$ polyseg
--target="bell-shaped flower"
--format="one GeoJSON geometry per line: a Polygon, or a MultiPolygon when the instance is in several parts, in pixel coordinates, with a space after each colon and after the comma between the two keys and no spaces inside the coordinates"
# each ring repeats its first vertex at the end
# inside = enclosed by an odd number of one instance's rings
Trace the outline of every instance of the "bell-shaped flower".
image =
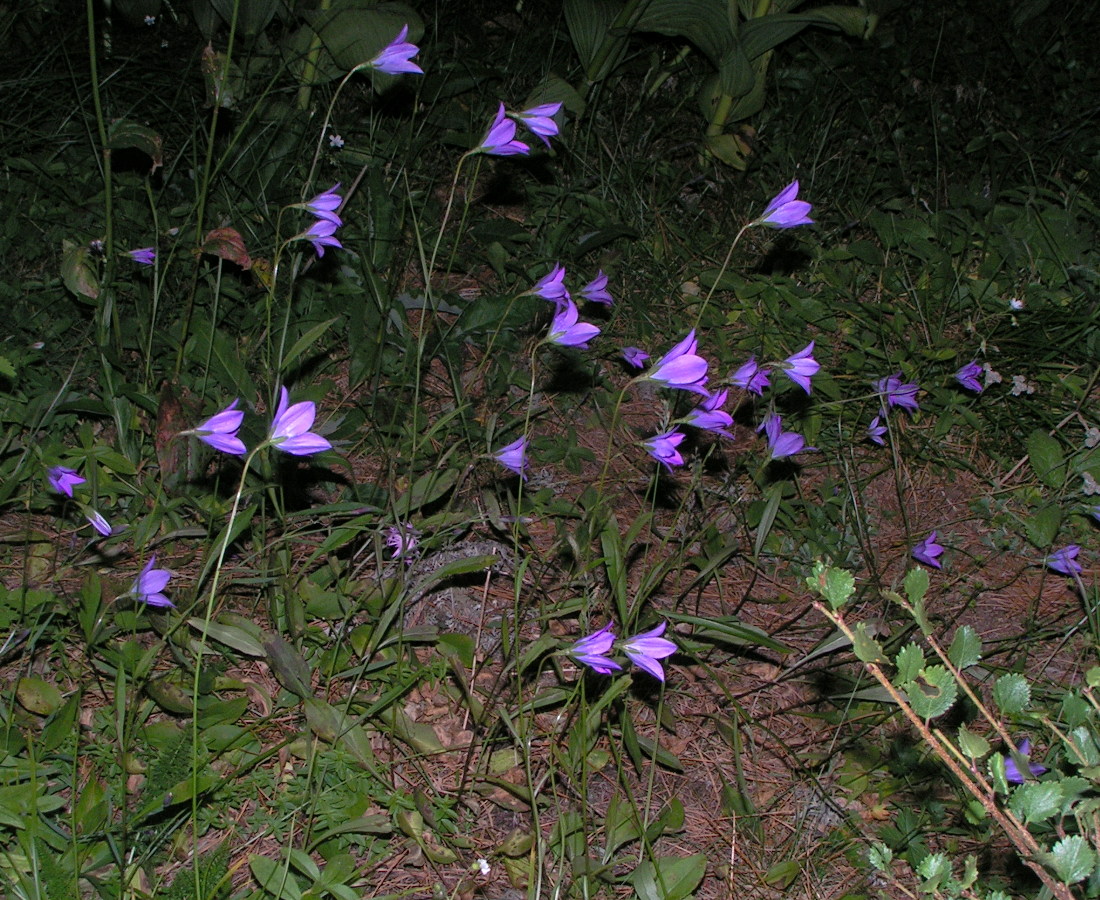
{"type": "MultiPolygon", "coordinates": [[[[1023,784],[1025,779],[1011,754],[1005,753],[1004,761],[1005,780],[1011,784],[1023,784]]],[[[1018,744],[1018,754],[1026,760],[1030,753],[1030,739],[1024,738],[1018,744]]],[[[1027,764],[1030,775],[1038,776],[1049,770],[1040,764],[1028,762],[1027,764]]]]}
{"type": "Polygon", "coordinates": [[[528,444],[527,437],[523,436],[493,453],[494,459],[501,465],[520,476],[523,480],[527,479],[526,471],[527,463],[526,455],[528,444]]]}
{"type": "Polygon", "coordinates": [[[392,559],[404,558],[409,563],[415,554],[419,543],[420,532],[410,523],[406,522],[402,525],[391,525],[386,529],[385,544],[393,550],[392,559]]]}
{"type": "Polygon", "coordinates": [[[975,361],[972,361],[962,367],[956,372],[954,377],[960,385],[966,389],[979,393],[983,391],[983,385],[979,378],[984,375],[984,370],[983,366],[975,361]]]}
{"type": "Polygon", "coordinates": [[[673,466],[680,466],[684,465],[684,459],[677,449],[686,437],[683,433],[674,430],[654,436],[643,442],[649,454],[671,471],[673,466]]]}
{"type": "Polygon", "coordinates": [[[802,436],[794,432],[783,431],[781,416],[773,413],[757,430],[765,433],[768,443],[770,460],[777,460],[792,456],[807,449],[805,440],[802,436]]]}
{"type": "Polygon", "coordinates": [[[884,421],[884,412],[874,417],[867,429],[867,437],[873,442],[881,446],[885,445],[884,437],[887,433],[888,429],[884,421]]]}
{"type": "Polygon", "coordinates": [[[646,374],[646,378],[668,387],[687,390],[707,396],[706,386],[708,362],[696,354],[697,340],[693,329],[686,338],[676,345],[657,362],[646,374]]]}
{"type": "Polygon", "coordinates": [[[733,385],[758,396],[762,395],[764,389],[770,385],[769,374],[768,370],[760,367],[757,363],[754,356],[750,356],[749,360],[740,367],[730,376],[730,380],[733,385]]]}
{"type": "Polygon", "coordinates": [[[800,387],[809,395],[811,391],[811,377],[820,370],[820,366],[812,355],[815,341],[811,341],[804,349],[787,358],[782,365],[782,370],[789,379],[800,387]]]}
{"type": "Polygon", "coordinates": [[[938,569],[943,568],[939,558],[943,553],[945,548],[936,542],[937,531],[933,530],[927,537],[912,548],[911,554],[917,561],[938,569]]]}
{"type": "Polygon", "coordinates": [[[584,299],[590,302],[597,303],[609,306],[613,305],[613,298],[607,289],[608,277],[601,269],[594,279],[584,286],[578,293],[584,299]]]}
{"type": "Polygon", "coordinates": [[[919,406],[916,397],[919,387],[917,383],[903,383],[902,378],[902,373],[898,372],[893,375],[876,380],[873,384],[874,390],[881,395],[888,406],[893,407],[899,407],[913,411],[919,410],[919,406]]]}
{"type": "Polygon", "coordinates": [[[500,102],[498,112],[482,141],[470,152],[499,156],[524,155],[530,153],[529,145],[515,139],[516,123],[506,116],[504,104],[500,102]]]}
{"type": "Polygon", "coordinates": [[[798,200],[799,182],[795,180],[774,197],[761,216],[751,224],[758,225],[764,225],[779,229],[784,229],[806,224],[813,224],[813,220],[808,215],[812,208],[810,203],[798,200]]]}
{"type": "Polygon", "coordinates": [[[560,111],[562,104],[558,102],[538,105],[514,114],[515,118],[522,122],[526,128],[548,147],[550,146],[549,138],[559,134],[559,127],[553,117],[560,111]]]}
{"type": "Polygon", "coordinates": [[[569,299],[569,294],[564,285],[564,278],[567,272],[561,265],[555,264],[551,271],[538,280],[528,293],[559,305],[569,299]]]}
{"type": "Polygon", "coordinates": [[[154,553],[133,584],[130,592],[136,599],[153,607],[170,607],[175,606],[163,592],[172,575],[169,571],[155,568],[156,557],[154,553]]]}
{"type": "Polygon", "coordinates": [[[410,59],[420,51],[417,46],[404,40],[409,32],[407,23],[401,29],[395,38],[381,51],[367,63],[369,67],[389,75],[397,75],[405,73],[416,74],[423,74],[423,70],[410,59]]]}
{"type": "Polygon", "coordinates": [[[623,347],[621,353],[622,359],[631,367],[637,369],[641,369],[650,357],[650,355],[640,348],[634,347],[623,347]]]}
{"type": "Polygon", "coordinates": [[[342,248],[342,244],[335,236],[335,232],[341,223],[327,218],[317,218],[307,230],[298,236],[298,238],[307,240],[313,245],[318,257],[324,257],[325,247],[342,248]]]}
{"type": "Polygon", "coordinates": [[[113,532],[113,528],[103,515],[93,509],[86,509],[85,516],[89,524],[97,533],[103,537],[110,537],[113,532]]]}
{"type": "Polygon", "coordinates": [[[578,662],[589,667],[600,674],[609,674],[614,671],[621,670],[621,666],[607,656],[616,640],[610,623],[597,632],[577,640],[568,651],[569,655],[578,662]]]}
{"type": "Polygon", "coordinates": [[[733,439],[734,435],[727,429],[734,423],[732,417],[721,408],[725,403],[728,397],[728,390],[723,390],[710,396],[698,407],[693,410],[682,420],[687,424],[733,439]]]}
{"type": "Polygon", "coordinates": [[[676,644],[661,637],[667,625],[663,622],[650,630],[639,634],[621,643],[620,648],[634,664],[662,682],[665,680],[663,667],[659,661],[675,653],[677,649],[676,644]]]}
{"type": "Polygon", "coordinates": [[[1045,563],[1048,568],[1063,575],[1074,576],[1080,574],[1083,570],[1082,565],[1076,561],[1080,551],[1080,547],[1076,545],[1069,545],[1053,552],[1045,559],[1045,563]]]}
{"type": "Polygon", "coordinates": [[[340,195],[336,193],[342,186],[338,183],[331,188],[317,195],[301,206],[317,217],[333,223],[338,227],[343,224],[337,212],[343,201],[340,195]]]}
{"type": "Polygon", "coordinates": [[[570,300],[566,300],[564,305],[560,306],[552,320],[546,341],[561,346],[587,349],[588,341],[596,337],[601,332],[598,327],[588,323],[578,322],[579,315],[576,305],[570,300]]]}
{"type": "Polygon", "coordinates": [[[247,452],[244,443],[236,436],[243,420],[244,412],[236,409],[238,401],[236,398],[230,405],[185,434],[192,434],[216,450],[233,455],[242,455],[247,452]]]}
{"type": "Polygon", "coordinates": [[[70,498],[73,498],[73,488],[87,481],[73,469],[63,466],[55,466],[47,469],[47,479],[53,490],[70,498]]]}
{"type": "Polygon", "coordinates": [[[321,436],[311,431],[316,415],[316,405],[311,401],[304,401],[288,406],[288,390],[283,386],[280,390],[280,398],[272,424],[268,440],[274,446],[283,452],[298,456],[309,455],[331,449],[331,443],[321,436]]]}
{"type": "Polygon", "coordinates": [[[133,261],[141,265],[152,266],[156,258],[156,253],[155,248],[150,247],[134,249],[127,252],[127,256],[133,261]]]}

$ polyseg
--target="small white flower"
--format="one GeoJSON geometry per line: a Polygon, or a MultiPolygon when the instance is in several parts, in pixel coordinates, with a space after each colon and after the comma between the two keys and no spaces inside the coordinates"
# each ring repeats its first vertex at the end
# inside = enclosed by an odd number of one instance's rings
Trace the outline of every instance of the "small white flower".
{"type": "Polygon", "coordinates": [[[482,876],[489,876],[491,869],[489,862],[483,858],[478,858],[477,863],[478,867],[482,876]]]}
{"type": "Polygon", "coordinates": [[[156,23],[156,17],[152,15],[146,15],[144,18],[144,22],[146,26],[154,26],[156,23]]]}
{"type": "Polygon", "coordinates": [[[1087,495],[1095,495],[1100,494],[1100,486],[1092,475],[1087,471],[1082,474],[1082,492],[1087,495]]]}
{"type": "Polygon", "coordinates": [[[1009,305],[1012,310],[1017,311],[1023,310],[1025,306],[1024,300],[1022,298],[1014,297],[1009,300],[1009,305]]]}
{"type": "Polygon", "coordinates": [[[345,143],[344,139],[338,134],[333,133],[329,138],[329,144],[332,149],[342,149],[345,143]]]}
{"type": "Polygon", "coordinates": [[[1091,425],[1086,431],[1084,442],[1086,448],[1094,448],[1100,444],[1100,428],[1091,425]]]}
{"type": "Polygon", "coordinates": [[[1000,373],[993,369],[988,362],[983,365],[983,388],[987,388],[991,385],[1001,383],[1003,379],[1000,373]]]}
{"type": "Polygon", "coordinates": [[[1012,378],[1012,386],[1009,393],[1013,396],[1019,396],[1025,394],[1031,395],[1035,392],[1035,385],[1027,381],[1026,377],[1022,375],[1014,375],[1012,378]]]}

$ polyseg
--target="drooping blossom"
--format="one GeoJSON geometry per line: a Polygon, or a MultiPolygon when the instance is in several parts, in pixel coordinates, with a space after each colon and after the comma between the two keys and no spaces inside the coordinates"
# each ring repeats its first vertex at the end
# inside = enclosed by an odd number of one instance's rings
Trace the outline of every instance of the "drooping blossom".
{"type": "Polygon", "coordinates": [[[732,416],[720,408],[726,403],[729,391],[725,389],[708,397],[702,404],[691,411],[684,419],[686,423],[698,428],[711,431],[731,439],[735,436],[727,429],[733,424],[732,416]]]}
{"type": "Polygon", "coordinates": [[[90,526],[103,537],[110,537],[113,532],[112,525],[97,511],[88,508],[85,516],[90,526]]]}
{"type": "Polygon", "coordinates": [[[873,442],[881,446],[885,445],[884,437],[887,433],[888,429],[883,418],[884,414],[880,413],[874,417],[867,429],[867,436],[873,442]]]}
{"type": "Polygon", "coordinates": [[[130,593],[138,600],[154,607],[173,607],[174,605],[163,592],[172,575],[169,571],[155,568],[156,557],[154,553],[150,558],[146,565],[133,584],[130,593]]]}
{"type": "Polygon", "coordinates": [[[389,75],[397,75],[405,73],[416,74],[423,74],[423,70],[410,59],[420,51],[417,46],[404,40],[409,32],[407,23],[401,29],[395,38],[381,51],[367,63],[369,67],[389,75]]]}
{"type": "Polygon", "coordinates": [[[1045,563],[1047,567],[1056,572],[1069,576],[1073,576],[1082,573],[1083,567],[1076,560],[1081,548],[1076,545],[1068,545],[1053,552],[1046,558],[1045,563]]]}
{"type": "Polygon", "coordinates": [[[610,623],[597,632],[577,640],[567,652],[578,662],[589,667],[600,674],[609,674],[614,671],[620,671],[622,667],[607,656],[616,640],[610,623]]]}
{"type": "Polygon", "coordinates": [[[813,220],[808,215],[812,208],[810,203],[798,200],[799,183],[796,179],[773,198],[761,216],[752,223],[756,225],[764,225],[779,229],[784,229],[806,224],[813,224],[813,220]]]}
{"type": "Polygon", "coordinates": [[[156,258],[156,252],[154,247],[147,247],[145,248],[139,248],[128,251],[127,256],[133,261],[142,265],[149,266],[153,265],[156,258]]]}
{"type": "Polygon", "coordinates": [[[559,134],[558,124],[553,118],[560,110],[563,105],[559,102],[534,106],[513,115],[525,125],[528,130],[544,143],[548,148],[550,145],[549,138],[559,134]]]}
{"type": "Polygon", "coordinates": [[[677,448],[686,437],[683,433],[673,430],[652,437],[643,442],[649,454],[656,460],[661,463],[671,472],[673,466],[682,466],[685,462],[677,448]]]}
{"type": "Polygon", "coordinates": [[[391,525],[386,529],[385,544],[393,550],[392,559],[404,558],[407,562],[411,562],[419,543],[420,533],[411,523],[407,522],[402,525],[391,525]]]}
{"type": "Polygon", "coordinates": [[[313,246],[318,256],[323,258],[326,246],[342,250],[342,244],[335,236],[335,232],[341,223],[327,218],[318,218],[311,225],[299,238],[308,240],[313,246]]]}
{"type": "Polygon", "coordinates": [[[620,646],[622,650],[634,664],[662,682],[665,681],[663,667],[659,661],[673,654],[677,649],[676,644],[661,637],[665,630],[667,624],[663,622],[650,630],[639,634],[623,642],[620,646]]]}
{"type": "Polygon", "coordinates": [[[660,359],[644,377],[668,387],[687,390],[707,396],[706,386],[708,362],[696,354],[697,341],[694,328],[687,336],[660,359]]]}
{"type": "Polygon", "coordinates": [[[558,305],[569,299],[569,293],[563,284],[566,271],[561,265],[556,264],[549,273],[538,280],[528,293],[542,298],[558,305]]]}
{"type": "Polygon", "coordinates": [[[804,390],[808,396],[811,392],[811,377],[821,369],[819,364],[812,356],[815,341],[811,341],[805,348],[789,357],[784,361],[782,370],[789,379],[804,390]]]}
{"type": "MultiPolygon", "coordinates": [[[[1025,780],[1011,754],[1005,753],[1004,760],[1005,780],[1011,784],[1023,784],[1025,780]]],[[[1030,752],[1030,739],[1024,738],[1018,743],[1018,754],[1026,759],[1030,752]]],[[[1038,776],[1049,770],[1040,764],[1028,762],[1028,769],[1031,775],[1038,776]]]]}
{"type": "Polygon", "coordinates": [[[769,374],[768,370],[760,367],[755,360],[755,356],[750,356],[749,360],[740,367],[730,376],[730,380],[733,385],[758,396],[762,395],[764,389],[770,385],[769,374]]]}
{"type": "Polygon", "coordinates": [[[342,197],[336,193],[342,186],[338,183],[329,189],[320,193],[305,203],[303,207],[316,217],[332,222],[339,226],[343,224],[337,212],[342,202],[342,197]]]}
{"type": "Polygon", "coordinates": [[[268,441],[278,449],[295,456],[305,456],[331,449],[332,445],[328,440],[311,431],[316,415],[316,405],[311,401],[303,401],[288,406],[288,390],[283,386],[280,390],[280,398],[272,424],[268,441]]]}
{"type": "Polygon", "coordinates": [[[242,410],[236,410],[238,399],[235,399],[230,405],[204,422],[188,433],[193,434],[210,446],[219,451],[233,455],[244,455],[247,451],[245,445],[236,435],[242,423],[244,414],[242,410]]]}
{"type": "Polygon", "coordinates": [[[891,407],[899,407],[910,410],[918,410],[919,406],[916,399],[916,395],[919,390],[919,385],[915,383],[904,383],[901,378],[903,373],[899,372],[873,382],[873,389],[882,396],[887,405],[891,407]]]}
{"type": "Polygon", "coordinates": [[[640,370],[651,356],[640,348],[634,347],[623,347],[621,355],[629,366],[640,370]]]}
{"type": "Polygon", "coordinates": [[[499,156],[524,155],[530,153],[529,145],[515,139],[516,123],[506,116],[504,103],[500,103],[498,111],[486,134],[478,145],[470,152],[499,156]]]}
{"type": "Polygon", "coordinates": [[[73,487],[85,483],[86,479],[81,476],[73,469],[63,466],[54,466],[47,470],[47,479],[53,490],[70,498],[73,498],[73,487]]]}
{"type": "Polygon", "coordinates": [[[767,418],[757,430],[765,433],[769,449],[769,460],[777,460],[792,456],[807,449],[805,439],[796,432],[783,431],[781,416],[776,413],[767,418]]]}
{"type": "Polygon", "coordinates": [[[503,466],[526,480],[527,476],[525,470],[527,466],[526,456],[528,445],[527,437],[523,436],[492,454],[496,461],[503,466]]]}
{"type": "Polygon", "coordinates": [[[599,270],[595,278],[579,290],[579,295],[586,300],[590,302],[597,303],[609,306],[613,305],[613,298],[607,289],[608,277],[602,270],[599,270]]]}
{"type": "Polygon", "coordinates": [[[969,390],[979,393],[983,391],[983,385],[979,378],[984,375],[984,370],[983,366],[975,361],[972,361],[962,367],[956,372],[954,377],[961,386],[969,390]]]}
{"type": "Polygon", "coordinates": [[[579,315],[576,305],[570,300],[566,300],[558,309],[551,322],[550,329],[546,341],[561,346],[582,348],[587,349],[588,341],[594,338],[601,332],[597,326],[588,323],[578,322],[579,315]]]}
{"type": "Polygon", "coordinates": [[[937,531],[933,530],[927,537],[912,548],[911,556],[919,562],[937,569],[943,568],[939,558],[943,553],[945,548],[936,542],[937,531]]]}

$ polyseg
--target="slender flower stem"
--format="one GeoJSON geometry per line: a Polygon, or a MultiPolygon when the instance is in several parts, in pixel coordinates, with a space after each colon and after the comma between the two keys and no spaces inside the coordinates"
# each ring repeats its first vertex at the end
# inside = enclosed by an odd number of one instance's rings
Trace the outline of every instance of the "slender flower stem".
{"type": "Polygon", "coordinates": [[[699,329],[702,317],[709,303],[729,265],[735,248],[744,234],[752,226],[752,222],[741,227],[732,242],[718,273],[713,282],[699,309],[694,328],[699,329]]]}

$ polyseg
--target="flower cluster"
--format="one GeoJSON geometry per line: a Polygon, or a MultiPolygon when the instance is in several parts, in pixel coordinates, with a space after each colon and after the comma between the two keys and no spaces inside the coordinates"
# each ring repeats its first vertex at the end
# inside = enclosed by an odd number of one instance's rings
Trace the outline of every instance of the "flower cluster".
{"type": "Polygon", "coordinates": [[[337,193],[341,184],[336,184],[331,188],[317,195],[301,206],[317,218],[305,231],[296,238],[307,240],[312,244],[319,257],[323,257],[326,247],[342,249],[342,245],[335,235],[336,230],[344,223],[337,213],[342,203],[342,197],[337,193]]]}
{"type": "Polygon", "coordinates": [[[496,115],[480,143],[470,152],[496,156],[528,155],[531,149],[529,145],[516,139],[517,121],[522,124],[538,139],[549,148],[549,138],[559,134],[559,127],[554,118],[561,110],[562,103],[541,104],[513,114],[508,113],[502,101],[496,115]]]}
{"type": "MultiPolygon", "coordinates": [[[[660,661],[677,652],[676,644],[662,637],[667,625],[663,622],[648,631],[640,633],[618,644],[619,648],[632,663],[659,680],[665,681],[664,671],[660,661]]],[[[622,669],[621,665],[608,657],[617,642],[611,624],[609,624],[598,631],[576,641],[567,652],[573,659],[600,674],[608,674],[622,669]]]]}
{"type": "MultiPolygon", "coordinates": [[[[51,488],[57,493],[69,499],[74,499],[74,489],[86,483],[86,479],[75,470],[65,466],[58,465],[48,468],[47,473],[47,480],[51,488]]],[[[116,531],[103,515],[95,509],[80,502],[79,506],[88,524],[102,537],[109,537],[116,531]]]]}

